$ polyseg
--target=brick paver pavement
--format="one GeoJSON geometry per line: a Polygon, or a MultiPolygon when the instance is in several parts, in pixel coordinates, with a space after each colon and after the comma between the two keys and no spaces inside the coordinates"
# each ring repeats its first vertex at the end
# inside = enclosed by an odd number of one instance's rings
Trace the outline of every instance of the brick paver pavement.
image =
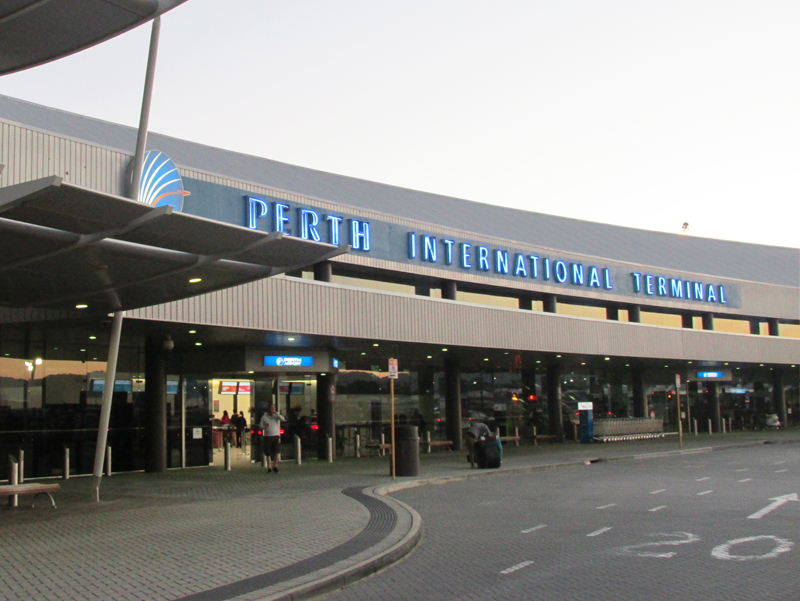
{"type": "MultiPolygon", "coordinates": [[[[26,599],[48,601],[60,599],[101,600],[113,599],[163,601],[179,599],[291,566],[342,545],[360,533],[371,519],[367,506],[342,493],[345,488],[390,485],[388,458],[341,459],[334,463],[306,460],[301,467],[285,461],[279,474],[268,474],[260,467],[241,460],[227,473],[220,466],[172,471],[164,474],[117,474],[102,481],[100,504],[92,501],[91,478],[75,478],[60,482],[63,491],[56,495],[58,509],[53,510],[41,496],[32,510],[29,498],[20,498],[21,508],[0,510],[0,538],[4,555],[0,568],[0,601],[26,599]]],[[[507,447],[502,471],[524,470],[604,458],[677,451],[675,437],[664,440],[593,445],[558,445],[507,447]]],[[[397,479],[401,486],[432,483],[498,473],[470,469],[462,453],[442,451],[422,455],[420,479],[397,479]]],[[[687,437],[686,451],[703,447],[756,443],[762,439],[793,436],[791,432],[687,437]]],[[[411,527],[411,518],[400,505],[392,505],[399,517],[394,533],[384,548],[403,539],[411,527]]],[[[250,601],[275,596],[295,584],[287,582],[239,597],[250,601]]],[[[369,563],[373,550],[362,553],[352,561],[369,563]]],[[[334,571],[306,576],[308,582],[334,571]]]]}

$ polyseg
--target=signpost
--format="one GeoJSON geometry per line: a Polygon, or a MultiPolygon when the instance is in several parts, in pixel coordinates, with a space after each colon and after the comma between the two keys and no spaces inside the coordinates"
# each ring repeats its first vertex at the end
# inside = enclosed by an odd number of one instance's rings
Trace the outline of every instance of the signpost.
{"type": "Polygon", "coordinates": [[[398,360],[391,358],[388,361],[388,376],[390,380],[390,404],[391,426],[391,471],[392,479],[396,480],[396,466],[395,461],[396,457],[395,452],[395,420],[394,397],[394,382],[398,377],[398,360]]]}
{"type": "MultiPolygon", "coordinates": [[[[675,374],[676,392],[677,414],[678,423],[680,448],[683,448],[683,439],[682,420],[681,411],[680,394],[681,378],[679,374],[675,374]]],[[[688,396],[687,398],[687,408],[688,406],[688,396]]]]}

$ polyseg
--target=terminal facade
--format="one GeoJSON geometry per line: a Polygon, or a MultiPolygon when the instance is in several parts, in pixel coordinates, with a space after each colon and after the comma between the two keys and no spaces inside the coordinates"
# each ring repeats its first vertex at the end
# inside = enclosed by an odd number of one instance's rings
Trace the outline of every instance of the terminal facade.
{"type": "MultiPolygon", "coordinates": [[[[109,434],[116,471],[206,466],[214,460],[214,420],[241,411],[252,425],[272,401],[287,418],[286,436],[299,435],[311,452],[325,457],[329,435],[339,456],[352,455],[356,433],[365,441],[378,441],[389,421],[387,360],[399,359],[396,417],[460,449],[463,429],[473,420],[494,421],[504,434],[518,430],[524,440],[536,432],[563,440],[574,436],[571,426],[578,402],[592,401],[596,418],[652,417],[677,430],[676,375],[681,377],[683,427],[718,432],[726,423],[736,429],[762,428],[767,414],[776,413],[783,424],[800,423],[800,250],[645,231],[498,207],[354,179],[150,134],[140,201],[229,225],[341,247],[349,252],[305,269],[182,300],[125,312],[109,434]]],[[[64,472],[64,449],[69,448],[71,473],[91,473],[108,348],[110,319],[101,314],[64,314],[5,306],[0,331],[0,452],[25,451],[25,477],[58,476],[64,472]]],[[[124,197],[137,133],[134,129],[0,96],[0,189],[54,176],[69,184],[124,197]]]]}

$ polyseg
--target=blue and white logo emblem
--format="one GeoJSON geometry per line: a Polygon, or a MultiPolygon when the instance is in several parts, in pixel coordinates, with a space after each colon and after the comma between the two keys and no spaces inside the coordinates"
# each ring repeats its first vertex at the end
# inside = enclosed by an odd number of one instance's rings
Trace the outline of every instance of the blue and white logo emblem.
{"type": "Polygon", "coordinates": [[[166,154],[155,150],[150,150],[145,154],[140,182],[138,201],[144,204],[155,207],[169,205],[173,206],[175,211],[179,212],[183,209],[183,198],[191,193],[184,190],[181,177],[175,164],[166,154]]]}

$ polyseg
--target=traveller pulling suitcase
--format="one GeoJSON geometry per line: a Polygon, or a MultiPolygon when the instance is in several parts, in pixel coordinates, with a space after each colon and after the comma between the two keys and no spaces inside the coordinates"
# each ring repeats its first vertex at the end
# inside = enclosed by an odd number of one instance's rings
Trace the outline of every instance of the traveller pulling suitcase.
{"type": "Polygon", "coordinates": [[[500,467],[501,463],[500,452],[498,448],[499,443],[496,437],[492,436],[484,440],[479,440],[475,442],[475,458],[478,469],[495,469],[500,467]]]}

